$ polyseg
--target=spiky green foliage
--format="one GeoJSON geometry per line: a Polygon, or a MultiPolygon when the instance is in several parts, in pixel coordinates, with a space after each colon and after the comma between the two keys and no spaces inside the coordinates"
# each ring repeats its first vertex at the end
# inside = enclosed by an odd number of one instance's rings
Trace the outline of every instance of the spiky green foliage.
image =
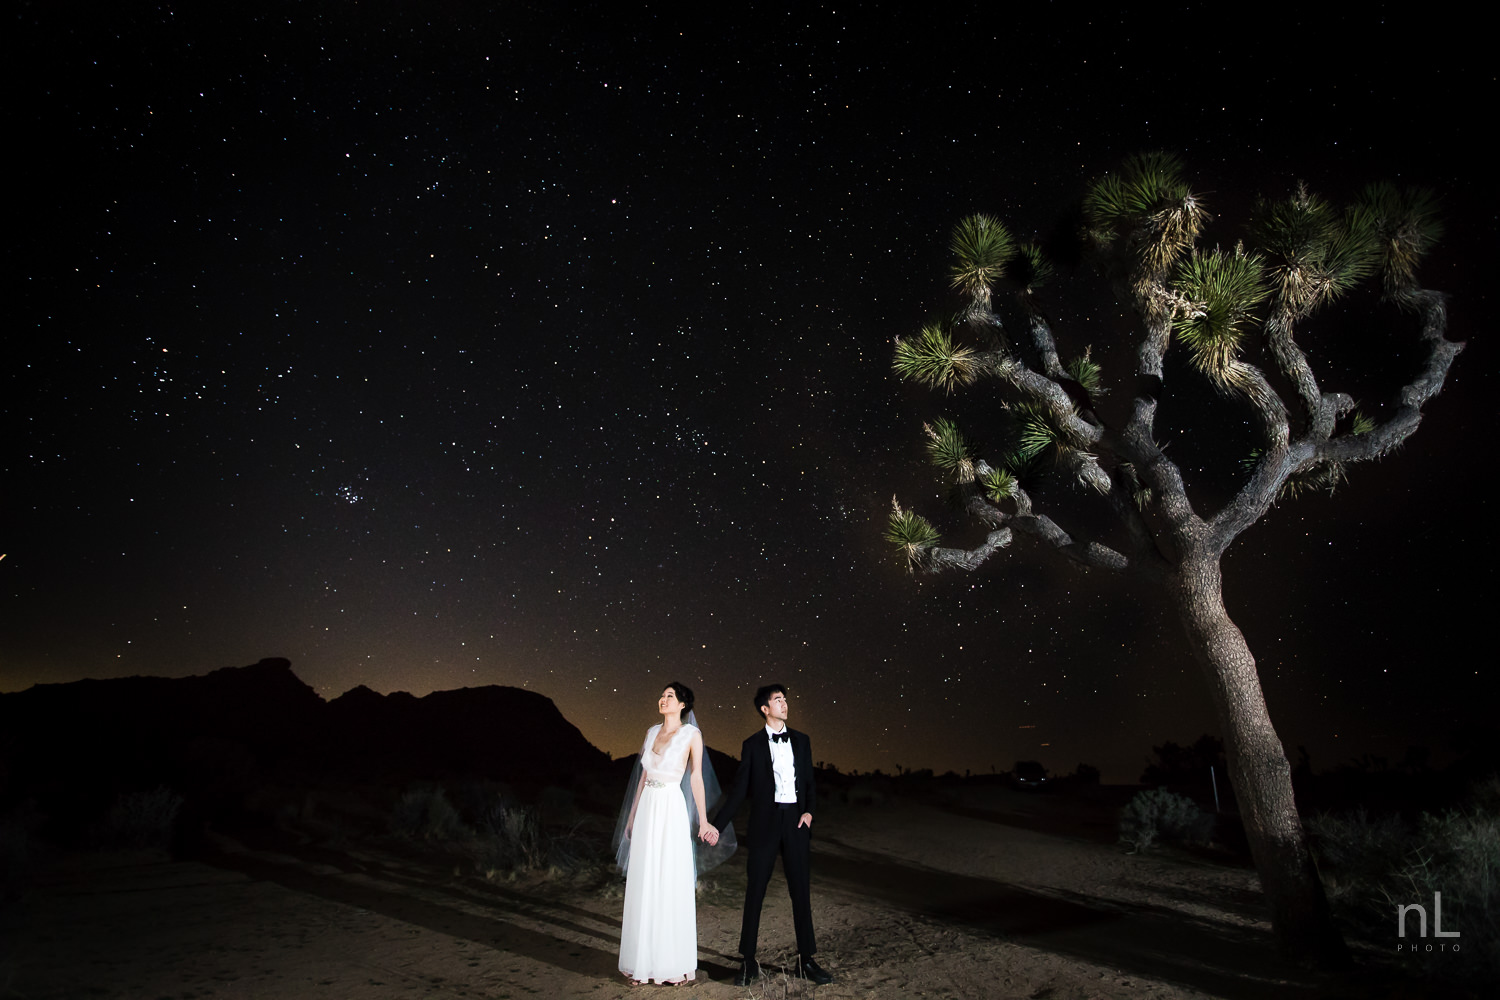
{"type": "Polygon", "coordinates": [[[912,570],[920,562],[925,551],[935,546],[940,539],[940,534],[928,520],[912,511],[904,511],[893,496],[892,509],[885,538],[894,544],[907,561],[908,569],[912,570]]]}
{"type": "Polygon", "coordinates": [[[993,502],[997,503],[1012,496],[1017,488],[1018,483],[1015,477],[1004,468],[992,469],[983,476],[981,481],[986,497],[993,502]]]}
{"type": "Polygon", "coordinates": [[[1001,465],[1013,475],[1019,481],[1035,475],[1039,470],[1042,452],[1026,453],[1017,447],[1004,455],[1001,460],[1001,465]]]}
{"type": "Polygon", "coordinates": [[[1091,344],[1085,348],[1084,354],[1065,363],[1064,368],[1082,388],[1091,394],[1099,394],[1102,381],[1102,367],[1091,359],[1091,344]]]}
{"type": "Polygon", "coordinates": [[[1293,318],[1303,318],[1319,306],[1343,294],[1373,272],[1378,262],[1372,213],[1360,206],[1342,213],[1299,183],[1293,196],[1276,202],[1262,201],[1256,207],[1251,226],[1252,236],[1266,255],[1277,301],[1293,318]]]}
{"type": "Polygon", "coordinates": [[[945,418],[939,418],[930,424],[924,424],[924,429],[929,439],[927,447],[930,458],[935,465],[954,475],[959,483],[969,483],[975,479],[974,462],[969,445],[956,425],[945,418]]]}
{"type": "Polygon", "coordinates": [[[1181,200],[1191,192],[1182,175],[1182,163],[1178,158],[1168,153],[1158,151],[1133,155],[1126,159],[1119,172],[1107,175],[1091,185],[1083,204],[1088,221],[1098,229],[1112,230],[1121,225],[1132,226],[1141,218],[1148,217],[1181,200]]]}
{"type": "Polygon", "coordinates": [[[1351,427],[1351,432],[1356,436],[1369,433],[1374,430],[1376,423],[1373,418],[1356,409],[1353,415],[1351,427]]]}
{"type": "MultiPolygon", "coordinates": [[[[1278,499],[1295,499],[1314,492],[1324,491],[1333,492],[1338,484],[1346,480],[1344,464],[1322,459],[1292,474],[1283,484],[1278,493],[1278,499]]],[[[1264,456],[1262,449],[1253,449],[1239,461],[1242,469],[1247,475],[1253,474],[1264,456]]]]}
{"type": "Polygon", "coordinates": [[[1347,477],[1343,463],[1329,460],[1323,460],[1314,463],[1289,476],[1282,486],[1278,495],[1278,499],[1294,499],[1316,492],[1325,491],[1332,493],[1347,477]]]}
{"type": "Polygon", "coordinates": [[[1048,413],[1043,409],[1028,403],[1020,403],[1010,407],[1018,424],[1019,442],[1014,454],[1021,464],[1029,464],[1051,447],[1062,443],[1062,435],[1049,419],[1048,413]]]}
{"type": "Polygon", "coordinates": [[[1237,364],[1241,339],[1255,320],[1254,309],[1268,297],[1261,259],[1237,249],[1231,253],[1220,251],[1193,254],[1180,266],[1173,286],[1186,301],[1178,310],[1173,322],[1175,334],[1190,350],[1193,364],[1220,386],[1236,384],[1242,371],[1237,364]]]}
{"type": "Polygon", "coordinates": [[[1153,491],[1141,482],[1136,469],[1132,463],[1125,462],[1119,465],[1117,469],[1118,474],[1122,477],[1136,508],[1143,511],[1151,502],[1154,497],[1153,491]]]}
{"type": "Polygon", "coordinates": [[[1167,269],[1190,246],[1211,216],[1182,175],[1182,163],[1174,156],[1160,151],[1128,157],[1119,173],[1107,175],[1091,185],[1084,200],[1085,218],[1093,238],[1105,247],[1124,237],[1129,250],[1138,257],[1145,275],[1158,274],[1167,269]]]}
{"type": "Polygon", "coordinates": [[[951,248],[956,260],[952,270],[952,285],[972,297],[986,298],[992,285],[1004,274],[1006,265],[1016,254],[1014,239],[1002,223],[994,217],[976,213],[962,220],[954,231],[951,248]]]}
{"type": "Polygon", "coordinates": [[[1030,292],[1044,285],[1055,273],[1053,266],[1046,258],[1038,244],[1028,243],[1021,246],[1011,265],[1011,278],[1026,291],[1030,292]]]}
{"type": "Polygon", "coordinates": [[[1386,295],[1399,300],[1407,290],[1415,285],[1415,271],[1420,260],[1442,235],[1444,228],[1438,216],[1439,199],[1428,189],[1400,189],[1387,181],[1368,186],[1361,195],[1360,206],[1370,213],[1380,257],[1386,295]]]}
{"type": "Polygon", "coordinates": [[[979,356],[973,348],[956,344],[946,330],[934,323],[923,327],[917,338],[906,340],[897,337],[894,364],[894,369],[901,377],[950,392],[956,387],[970,384],[976,380],[980,371],[979,356]]]}

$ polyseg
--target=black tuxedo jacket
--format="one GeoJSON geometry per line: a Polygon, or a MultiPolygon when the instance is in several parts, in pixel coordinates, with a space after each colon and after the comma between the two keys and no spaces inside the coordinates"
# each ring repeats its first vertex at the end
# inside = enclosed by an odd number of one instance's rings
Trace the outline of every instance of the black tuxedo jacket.
{"type": "MultiPolygon", "coordinates": [[[[734,781],[713,821],[715,827],[722,831],[731,824],[742,803],[749,798],[751,809],[746,845],[750,850],[768,839],[776,811],[775,784],[769,741],[766,730],[762,728],[745,740],[734,781]]],[[[795,771],[798,814],[815,814],[816,796],[809,737],[788,727],[795,771]]]]}

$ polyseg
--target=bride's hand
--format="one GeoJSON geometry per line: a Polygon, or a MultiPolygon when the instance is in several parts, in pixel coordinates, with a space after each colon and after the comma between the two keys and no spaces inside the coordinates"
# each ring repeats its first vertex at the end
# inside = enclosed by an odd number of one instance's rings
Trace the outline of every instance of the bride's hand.
{"type": "Polygon", "coordinates": [[[719,839],[719,831],[709,823],[705,822],[700,825],[699,837],[706,843],[711,846],[716,845],[719,839]]]}

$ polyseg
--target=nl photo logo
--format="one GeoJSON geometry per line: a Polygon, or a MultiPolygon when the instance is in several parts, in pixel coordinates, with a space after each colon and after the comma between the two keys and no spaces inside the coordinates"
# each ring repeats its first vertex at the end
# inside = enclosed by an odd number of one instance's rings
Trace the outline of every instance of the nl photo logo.
{"type": "Polygon", "coordinates": [[[1459,931],[1443,931],[1442,926],[1441,893],[1434,891],[1432,906],[1432,937],[1436,939],[1454,939],[1434,942],[1428,939],[1428,910],[1423,904],[1417,903],[1396,906],[1398,938],[1403,939],[1396,944],[1397,953],[1435,952],[1444,951],[1456,952],[1460,951],[1459,931]],[[1408,917],[1414,914],[1420,940],[1408,940],[1408,917]]]}

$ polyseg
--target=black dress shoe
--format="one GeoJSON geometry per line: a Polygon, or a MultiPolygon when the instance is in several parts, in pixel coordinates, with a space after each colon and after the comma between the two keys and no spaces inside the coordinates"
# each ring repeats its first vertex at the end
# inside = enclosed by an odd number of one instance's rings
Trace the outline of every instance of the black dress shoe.
{"type": "Polygon", "coordinates": [[[761,969],[757,961],[753,958],[748,958],[743,961],[740,969],[734,981],[734,985],[738,987],[746,987],[760,978],[761,974],[761,969]]]}
{"type": "Polygon", "coordinates": [[[798,964],[798,976],[819,985],[833,983],[833,977],[816,963],[811,957],[799,957],[798,964]]]}

